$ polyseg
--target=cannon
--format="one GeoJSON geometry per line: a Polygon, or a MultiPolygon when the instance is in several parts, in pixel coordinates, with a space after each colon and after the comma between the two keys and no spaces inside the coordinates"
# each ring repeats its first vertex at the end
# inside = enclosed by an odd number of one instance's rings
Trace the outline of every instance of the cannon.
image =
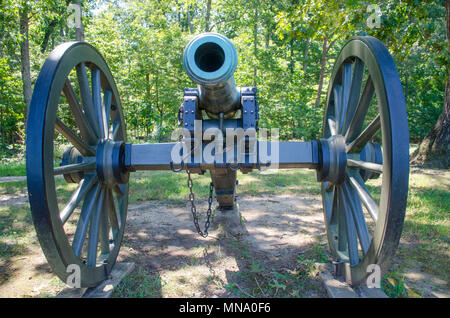
{"type": "Polygon", "coordinates": [[[237,87],[233,76],[238,60],[236,50],[231,41],[222,35],[214,33],[204,33],[193,38],[186,47],[183,57],[184,70],[198,87],[186,88],[178,116],[180,128],[173,143],[128,144],[123,108],[112,74],[100,53],[86,42],[67,42],[56,47],[44,63],[35,85],[27,122],[26,155],[28,191],[33,221],[41,247],[53,271],[65,282],[71,273],[68,269],[71,264],[79,267],[82,287],[95,286],[107,277],[115,263],[122,241],[126,222],[130,174],[139,170],[187,171],[191,205],[195,227],[200,235],[207,236],[214,194],[217,199],[219,213],[225,213],[235,205],[236,172],[248,173],[253,170],[305,168],[315,170],[322,195],[324,221],[330,248],[338,270],[351,285],[363,284],[367,278],[369,265],[376,264],[385,273],[398,246],[405,215],[409,173],[409,140],[405,101],[402,88],[393,59],[383,44],[375,38],[368,36],[352,37],[343,47],[335,62],[327,91],[321,139],[300,142],[279,142],[274,134],[270,138],[261,138],[263,130],[258,127],[259,111],[256,87],[237,87]],[[204,230],[200,229],[192,188],[191,172],[202,174],[208,171],[211,176],[209,206],[204,230]],[[73,184],[71,193],[59,192],[58,181],[73,184]],[[62,137],[68,144],[62,149],[58,148],[62,137]],[[63,108],[72,115],[63,117],[63,108]]]}

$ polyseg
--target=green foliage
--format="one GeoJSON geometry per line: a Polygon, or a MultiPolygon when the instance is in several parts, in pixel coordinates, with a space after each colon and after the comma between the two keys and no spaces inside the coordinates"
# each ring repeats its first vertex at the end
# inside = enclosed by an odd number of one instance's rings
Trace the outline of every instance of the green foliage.
{"type": "MultiPolygon", "coordinates": [[[[206,0],[153,1],[135,0],[117,1],[95,0],[82,2],[85,40],[95,46],[105,58],[116,80],[124,107],[129,137],[133,142],[145,140],[168,141],[172,130],[176,128],[176,114],[182,98],[183,88],[195,85],[184,74],[181,59],[184,47],[193,36],[206,30],[224,34],[234,42],[239,54],[239,62],[235,77],[239,86],[258,86],[261,128],[280,128],[280,139],[310,140],[320,137],[326,89],[333,62],[343,44],[351,36],[364,34],[376,36],[386,44],[396,61],[407,101],[411,141],[417,141],[426,135],[435,122],[442,108],[450,58],[446,42],[444,1],[399,1],[386,0],[377,2],[382,12],[380,28],[370,28],[367,23],[372,12],[368,10],[369,1],[315,1],[309,0],[287,1],[252,0],[243,2],[235,0],[213,1],[208,16],[206,0]],[[325,37],[327,46],[324,82],[319,107],[315,107],[323,47],[325,37]]],[[[34,84],[40,68],[51,50],[60,43],[75,39],[75,31],[67,26],[69,0],[21,1],[5,0],[0,2],[0,99],[2,152],[24,138],[24,118],[25,108],[22,95],[19,19],[20,10],[27,8],[30,13],[30,33],[31,79],[34,84]]]]}
{"type": "Polygon", "coordinates": [[[22,101],[20,83],[19,79],[12,72],[6,57],[0,58],[0,124],[1,122],[0,131],[1,137],[0,152],[4,152],[11,149],[7,145],[14,145],[17,139],[20,139],[22,128],[18,124],[23,120],[24,104],[22,101]]]}
{"type": "Polygon", "coordinates": [[[381,21],[381,27],[373,30],[370,34],[380,39],[388,46],[396,61],[407,103],[407,109],[411,140],[416,143],[427,134],[434,125],[442,109],[444,99],[445,83],[447,79],[450,62],[450,54],[446,41],[446,31],[445,10],[442,1],[420,1],[408,0],[403,2],[391,1],[383,1],[380,5],[383,15],[381,21]]]}

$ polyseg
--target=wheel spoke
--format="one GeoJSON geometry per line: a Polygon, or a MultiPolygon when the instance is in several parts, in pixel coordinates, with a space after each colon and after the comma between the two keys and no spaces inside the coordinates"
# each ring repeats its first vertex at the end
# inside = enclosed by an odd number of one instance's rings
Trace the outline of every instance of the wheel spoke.
{"type": "Polygon", "coordinates": [[[103,102],[105,111],[105,115],[104,126],[103,128],[105,133],[105,138],[109,138],[110,115],[111,107],[112,95],[112,91],[110,90],[105,90],[104,95],[103,102]]]}
{"type": "Polygon", "coordinates": [[[325,189],[324,197],[326,202],[325,206],[327,218],[328,223],[331,223],[331,221],[333,213],[333,209],[335,197],[335,188],[333,184],[329,182],[327,182],[322,185],[325,189]]]}
{"type": "Polygon", "coordinates": [[[374,172],[379,174],[383,173],[383,166],[384,165],[371,162],[369,162],[353,159],[347,158],[347,163],[348,167],[362,169],[374,172]]]}
{"type": "Polygon", "coordinates": [[[120,197],[123,195],[123,192],[121,188],[117,184],[112,187],[112,188],[116,194],[120,197]]]}
{"type": "Polygon", "coordinates": [[[104,195],[103,208],[101,212],[100,223],[100,241],[101,255],[105,255],[109,254],[110,250],[109,245],[109,232],[108,209],[108,191],[110,190],[105,190],[104,195]]]}
{"type": "Polygon", "coordinates": [[[118,135],[118,133],[120,129],[121,125],[120,121],[115,121],[113,124],[112,136],[111,139],[115,141],[116,141],[116,139],[118,135]]]}
{"type": "Polygon", "coordinates": [[[109,220],[111,225],[113,238],[114,242],[116,242],[116,240],[120,227],[119,221],[116,208],[115,207],[114,201],[114,197],[110,189],[108,189],[107,192],[107,196],[106,201],[107,199],[107,205],[109,220]]]}
{"type": "Polygon", "coordinates": [[[350,92],[348,100],[348,105],[346,110],[345,117],[341,133],[343,135],[345,135],[350,123],[350,122],[354,115],[360,96],[361,88],[362,84],[362,80],[364,69],[364,64],[361,60],[357,58],[354,63],[353,73],[352,78],[350,92]]]}
{"type": "Polygon", "coordinates": [[[372,100],[374,93],[374,87],[373,82],[370,76],[367,79],[363,92],[361,96],[357,107],[354,113],[346,133],[345,138],[346,143],[352,142],[359,134],[361,132],[364,121],[366,115],[372,100]]]}
{"type": "Polygon", "coordinates": [[[72,214],[75,209],[78,205],[95,183],[97,180],[97,176],[91,176],[93,177],[83,179],[76,190],[73,194],[69,201],[60,213],[61,220],[64,225],[68,219],[72,214]]]}
{"type": "Polygon", "coordinates": [[[121,225],[123,213],[126,207],[125,204],[126,195],[124,195],[126,192],[126,185],[122,184],[116,186],[119,188],[122,195],[116,195],[117,202],[119,211],[118,212],[119,224],[121,225]]]}
{"type": "Polygon", "coordinates": [[[68,141],[72,143],[77,150],[84,156],[95,156],[95,151],[91,148],[83,141],[67,126],[57,117],[56,118],[55,123],[55,127],[68,141]]]}
{"type": "Polygon", "coordinates": [[[102,212],[104,205],[104,191],[101,187],[100,191],[99,196],[96,202],[96,205],[94,209],[89,228],[88,249],[88,260],[87,265],[91,267],[95,267],[97,258],[97,254],[99,235],[100,221],[102,212]]]}
{"type": "Polygon", "coordinates": [[[329,129],[332,137],[333,136],[337,134],[336,127],[336,122],[334,118],[335,117],[330,116],[327,121],[328,123],[329,129]]]}
{"type": "Polygon", "coordinates": [[[54,175],[69,174],[78,172],[95,170],[96,168],[96,162],[81,162],[83,163],[70,164],[58,167],[55,167],[53,171],[54,175]]]}
{"type": "Polygon", "coordinates": [[[327,182],[325,190],[326,192],[330,192],[333,188],[334,187],[333,183],[329,182],[327,182]]]}
{"type": "Polygon", "coordinates": [[[352,63],[344,63],[342,70],[342,96],[340,108],[340,113],[336,116],[338,120],[338,134],[342,134],[344,127],[345,118],[347,113],[348,105],[350,94],[352,78],[352,63]]]}
{"type": "Polygon", "coordinates": [[[343,185],[346,193],[349,200],[351,211],[353,216],[354,224],[356,225],[356,229],[359,239],[362,251],[365,255],[367,253],[370,243],[370,237],[365,220],[360,200],[354,189],[350,186],[346,180],[343,185]]]}
{"type": "Polygon", "coordinates": [[[80,93],[84,111],[90,123],[97,135],[97,136],[101,136],[99,127],[94,108],[92,97],[90,91],[86,68],[84,63],[79,63],[76,67],[77,76],[79,84],[80,89],[80,93]]]}
{"type": "Polygon", "coordinates": [[[104,129],[105,125],[105,116],[104,109],[102,106],[101,92],[100,71],[99,69],[93,69],[91,72],[92,94],[93,100],[93,104],[100,129],[100,135],[102,139],[106,138],[107,134],[104,129]]]}
{"type": "Polygon", "coordinates": [[[346,153],[359,152],[365,145],[377,132],[380,128],[381,124],[380,119],[380,114],[378,114],[375,118],[358,137],[346,147],[346,153]]]}
{"type": "Polygon", "coordinates": [[[93,131],[86,118],[79,103],[75,93],[69,79],[67,78],[64,86],[63,91],[75,120],[80,130],[80,133],[83,139],[87,141],[91,145],[95,145],[97,142],[98,136],[96,136],[94,131],[93,131]]]}
{"type": "Polygon", "coordinates": [[[337,223],[338,209],[338,187],[334,186],[336,187],[333,187],[332,195],[332,199],[331,214],[329,217],[329,223],[331,224],[335,224],[337,223]]]}
{"type": "Polygon", "coordinates": [[[342,188],[341,187],[337,187],[337,210],[332,212],[337,212],[337,216],[336,214],[338,225],[338,250],[343,252],[347,251],[348,244],[347,241],[347,235],[346,214],[345,210],[346,206],[342,203],[345,199],[342,192],[342,188]]]}
{"type": "Polygon", "coordinates": [[[372,197],[366,187],[363,180],[358,172],[349,172],[348,178],[351,186],[355,189],[357,194],[371,216],[374,221],[377,222],[379,212],[379,208],[377,203],[372,197]]]}
{"type": "Polygon", "coordinates": [[[336,130],[337,133],[339,130],[339,117],[341,112],[342,104],[342,86],[340,85],[335,85],[334,89],[333,87],[334,101],[334,113],[336,121],[336,126],[335,124],[336,130]]]}
{"type": "Polygon", "coordinates": [[[86,198],[83,203],[82,211],[81,212],[72,244],[72,248],[76,256],[80,257],[80,254],[85,238],[87,230],[92,213],[92,212],[96,205],[98,197],[100,186],[99,184],[95,184],[97,185],[87,193],[86,198]]]}
{"type": "Polygon", "coordinates": [[[345,221],[347,237],[348,249],[348,256],[350,260],[350,264],[351,266],[355,265],[359,263],[358,250],[358,240],[357,236],[355,223],[353,217],[352,205],[352,201],[346,187],[344,182],[341,188],[342,190],[342,195],[343,199],[341,202],[341,206],[343,211],[345,215],[345,221]]]}

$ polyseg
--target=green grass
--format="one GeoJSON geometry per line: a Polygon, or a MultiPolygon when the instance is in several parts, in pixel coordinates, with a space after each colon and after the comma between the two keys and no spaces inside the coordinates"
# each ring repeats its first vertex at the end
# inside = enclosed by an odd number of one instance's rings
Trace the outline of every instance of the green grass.
{"type": "Polygon", "coordinates": [[[25,176],[26,174],[26,165],[23,163],[13,163],[15,164],[10,164],[0,165],[0,177],[11,176],[25,176]]]}
{"type": "MultiPolygon", "coordinates": [[[[18,149],[13,152],[0,152],[0,177],[15,176],[26,176],[25,145],[18,145],[18,149]]],[[[54,154],[55,160],[54,165],[59,166],[64,151],[69,144],[61,143],[55,145],[54,150],[54,154]]]]}
{"type": "Polygon", "coordinates": [[[24,146],[20,145],[16,152],[10,151],[5,151],[7,152],[1,151],[0,154],[0,177],[9,176],[25,176],[26,174],[25,154],[25,150],[24,146]]]}
{"type": "Polygon", "coordinates": [[[0,185],[0,195],[5,194],[10,194],[26,193],[27,189],[27,182],[25,181],[16,181],[12,182],[1,182],[0,185]]]}
{"type": "MultiPolygon", "coordinates": [[[[269,194],[291,194],[306,193],[316,195],[320,195],[320,190],[312,171],[304,170],[284,170],[267,174],[269,173],[262,174],[258,172],[254,172],[247,174],[238,173],[238,178],[239,184],[237,190],[238,195],[242,195],[259,196],[269,194]]],[[[150,171],[146,172],[137,172],[130,179],[130,202],[135,202],[151,200],[159,200],[184,203],[187,199],[189,194],[189,190],[187,186],[187,176],[185,172],[176,173],[161,171],[150,171]]],[[[192,175],[194,187],[193,187],[196,199],[206,198],[209,193],[210,176],[208,172],[204,175],[192,175]]]]}
{"type": "Polygon", "coordinates": [[[420,287],[416,288],[412,282],[407,283],[404,276],[409,271],[413,270],[432,275],[449,283],[450,279],[448,262],[450,254],[450,172],[442,170],[425,170],[416,173],[413,167],[410,174],[409,189],[405,219],[402,236],[408,243],[401,245],[397,251],[398,264],[394,264],[383,279],[382,288],[390,297],[422,297],[423,291],[420,287]]]}
{"type": "MultiPolygon", "coordinates": [[[[422,291],[413,287],[405,278],[405,274],[411,270],[417,270],[449,282],[449,272],[448,268],[450,233],[450,172],[441,170],[421,170],[416,172],[412,168],[406,214],[402,237],[406,243],[400,245],[396,255],[397,261],[383,280],[383,289],[390,297],[417,297],[422,295],[422,291]]],[[[246,292],[255,296],[269,295],[286,296],[302,295],[302,289],[294,286],[302,286],[303,278],[314,270],[308,260],[327,262],[327,245],[317,244],[312,247],[320,250],[305,254],[300,257],[297,265],[304,269],[300,272],[281,272],[266,268],[254,261],[248,248],[236,245],[235,249],[248,264],[247,271],[242,272],[243,277],[247,277],[246,292]]],[[[313,171],[305,170],[281,170],[275,173],[255,172],[244,175],[238,174],[239,185],[237,189],[238,196],[264,196],[268,194],[292,194],[300,196],[305,193],[320,195],[319,188],[313,171]]],[[[136,172],[130,179],[130,204],[148,200],[159,200],[175,204],[185,204],[189,194],[186,173],[160,172],[136,172]]],[[[28,205],[23,206],[0,206],[0,261],[6,262],[12,257],[26,253],[34,232],[28,205]]],[[[135,281],[148,277],[139,288],[132,281],[118,294],[130,293],[134,297],[154,295],[158,279],[148,273],[141,272],[134,274],[135,281]]],[[[196,200],[206,200],[209,190],[210,176],[208,172],[204,176],[192,175],[196,200]]],[[[26,194],[26,181],[0,183],[0,195],[9,195],[26,194]]],[[[67,183],[61,177],[55,180],[61,198],[67,201],[76,185],[67,183]]],[[[237,287],[230,284],[227,288],[234,293],[245,296],[237,287]]],[[[368,187],[374,189],[376,181],[368,187]]]]}
{"type": "Polygon", "coordinates": [[[246,298],[252,297],[256,298],[267,297],[280,297],[284,298],[291,297],[307,297],[314,293],[318,296],[321,292],[321,284],[317,277],[319,270],[315,264],[322,263],[331,261],[325,244],[317,242],[312,245],[311,249],[298,256],[296,262],[288,269],[280,269],[270,268],[258,263],[256,257],[253,257],[248,245],[240,241],[233,240],[231,244],[234,250],[234,255],[241,258],[245,266],[241,265],[240,271],[232,274],[230,282],[224,287],[234,296],[246,298]]]}
{"type": "Polygon", "coordinates": [[[148,298],[161,297],[161,287],[164,283],[160,277],[157,273],[150,273],[141,267],[138,267],[129,275],[117,286],[113,289],[112,297],[119,298],[148,298]]]}
{"type": "Polygon", "coordinates": [[[27,206],[21,207],[16,207],[12,206],[8,207],[2,206],[4,207],[0,207],[0,268],[2,269],[0,272],[0,284],[1,284],[14,274],[9,270],[13,267],[10,266],[13,258],[18,256],[27,255],[31,246],[38,247],[38,244],[35,238],[34,229],[32,225],[31,215],[27,206]]]}

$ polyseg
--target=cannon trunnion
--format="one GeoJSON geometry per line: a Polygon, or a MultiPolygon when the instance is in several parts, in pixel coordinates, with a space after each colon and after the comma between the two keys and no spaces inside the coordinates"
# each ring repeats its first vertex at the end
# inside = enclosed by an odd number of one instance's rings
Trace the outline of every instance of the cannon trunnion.
{"type": "MultiPolygon", "coordinates": [[[[75,265],[79,270],[81,287],[95,286],[107,277],[115,263],[122,241],[127,215],[129,179],[134,171],[149,170],[188,171],[190,190],[193,184],[189,173],[211,173],[208,225],[214,189],[220,211],[234,206],[237,170],[245,174],[253,170],[306,168],[315,170],[322,194],[324,219],[329,245],[340,273],[353,285],[364,283],[374,265],[386,272],[399,243],[406,207],[409,167],[409,142],[405,100],[395,65],[388,51],[380,41],[372,37],[353,37],[345,44],[335,62],[327,94],[321,138],[311,141],[279,142],[273,131],[270,140],[264,137],[264,130],[258,128],[259,110],[256,87],[236,87],[233,74],[237,66],[237,53],[231,41],[222,35],[213,32],[197,35],[187,46],[183,56],[184,68],[197,87],[186,88],[178,116],[180,127],[173,143],[149,144],[127,143],[125,120],[118,90],[106,62],[95,48],[85,42],[68,42],[56,47],[42,67],[33,92],[27,124],[27,177],[30,205],[37,236],[48,262],[56,274],[66,283],[75,265]],[[70,196],[58,189],[59,182],[74,183],[74,190],[70,196]],[[69,121],[61,110],[65,108],[72,116],[69,121]],[[61,140],[65,143],[62,153],[60,148],[61,140]]],[[[198,218],[193,204],[193,218],[198,230],[198,218]]]]}

